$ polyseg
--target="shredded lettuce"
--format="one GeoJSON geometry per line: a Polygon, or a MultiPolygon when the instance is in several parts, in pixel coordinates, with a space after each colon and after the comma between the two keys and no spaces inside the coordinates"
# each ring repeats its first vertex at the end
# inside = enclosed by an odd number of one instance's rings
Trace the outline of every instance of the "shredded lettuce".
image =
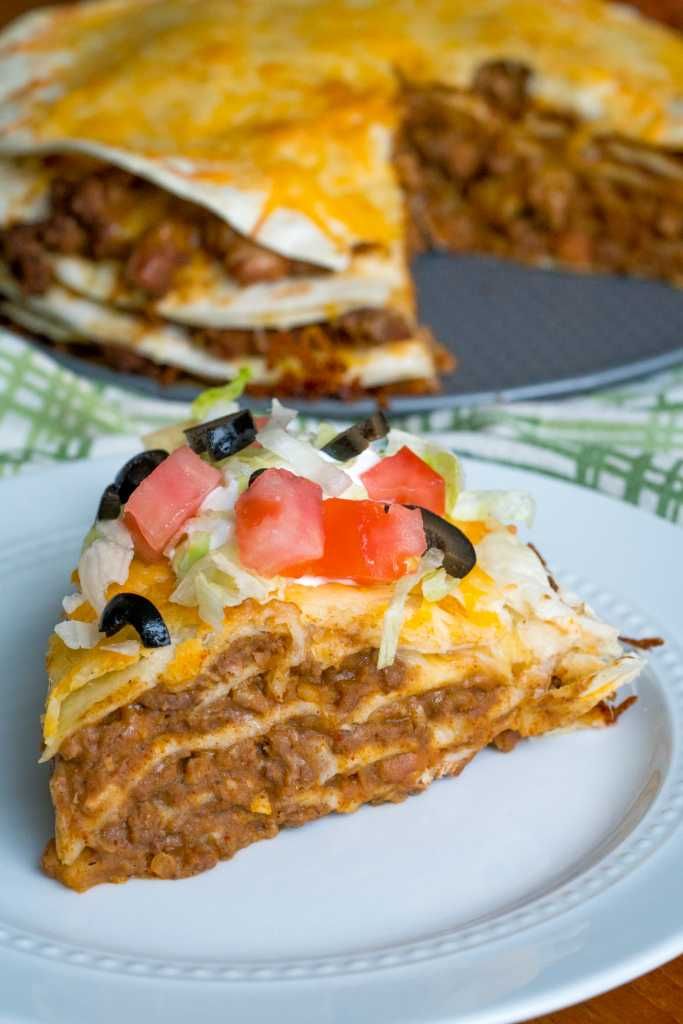
{"type": "Polygon", "coordinates": [[[420,455],[426,463],[444,478],[446,486],[445,505],[447,513],[451,514],[462,486],[462,472],[460,462],[454,453],[433,445],[425,445],[420,455]]]}
{"type": "Polygon", "coordinates": [[[233,566],[230,573],[221,571],[214,560],[207,571],[199,571],[196,575],[194,582],[195,597],[200,617],[214,628],[219,629],[223,624],[225,608],[237,606],[249,598],[263,600],[267,599],[270,588],[258,578],[238,568],[233,566]]]}
{"type": "Polygon", "coordinates": [[[236,605],[249,598],[261,601],[265,601],[276,585],[272,581],[244,569],[241,565],[236,553],[229,544],[212,553],[212,560],[215,567],[222,575],[223,585],[232,589],[233,593],[228,606],[236,605]]]}
{"type": "Polygon", "coordinates": [[[330,461],[325,460],[313,445],[309,441],[291,434],[284,428],[274,423],[272,419],[258,434],[257,439],[263,448],[280,457],[298,474],[318,483],[327,496],[337,497],[349,488],[352,482],[351,478],[330,461]]]}
{"type": "Polygon", "coordinates": [[[271,404],[271,416],[266,426],[277,426],[283,429],[287,429],[290,423],[294,421],[298,415],[296,410],[285,406],[275,397],[271,404]]]}
{"type": "Polygon", "coordinates": [[[229,468],[231,476],[236,480],[238,496],[247,488],[250,475],[257,469],[275,468],[283,466],[283,461],[270,451],[252,446],[229,458],[229,468]]]}
{"type": "Polygon", "coordinates": [[[503,525],[518,523],[531,526],[535,512],[535,504],[533,498],[525,492],[513,490],[506,491],[498,490],[488,491],[461,491],[453,509],[453,517],[464,521],[486,521],[492,519],[503,525]]]}
{"type": "Polygon", "coordinates": [[[177,576],[184,576],[196,561],[203,557],[210,551],[225,545],[234,533],[234,518],[232,514],[239,491],[237,480],[230,478],[227,486],[220,486],[211,491],[204,500],[197,515],[188,519],[164,551],[164,555],[170,558],[177,576]]]}
{"type": "Polygon", "coordinates": [[[83,552],[79,561],[78,572],[81,590],[85,598],[98,613],[105,609],[107,590],[111,583],[124,584],[127,580],[130,566],[133,556],[133,548],[124,547],[107,539],[95,539],[83,552]]]}
{"type": "Polygon", "coordinates": [[[65,596],[62,601],[62,606],[67,615],[71,615],[79,607],[86,601],[84,597],[81,593],[77,592],[65,596]]]}
{"type": "Polygon", "coordinates": [[[134,546],[132,536],[121,518],[113,520],[97,520],[89,530],[84,539],[81,550],[81,555],[97,540],[102,539],[110,541],[132,551],[134,546]]]}
{"type": "Polygon", "coordinates": [[[231,476],[226,485],[217,487],[209,493],[200,506],[200,512],[230,512],[234,507],[238,494],[238,490],[237,481],[231,476]]]}
{"type": "Polygon", "coordinates": [[[188,521],[185,527],[188,538],[190,538],[196,533],[206,532],[209,536],[209,546],[210,550],[218,549],[227,543],[234,532],[234,518],[226,514],[211,512],[205,512],[188,521]]]}
{"type": "Polygon", "coordinates": [[[197,600],[195,589],[196,578],[200,571],[210,571],[211,567],[211,552],[197,561],[179,580],[174,590],[171,594],[169,600],[174,603],[187,607],[191,607],[196,606],[197,600]]]}
{"type": "Polygon", "coordinates": [[[352,482],[350,487],[342,493],[345,499],[368,500],[368,492],[361,478],[365,472],[381,461],[381,457],[372,448],[369,447],[344,464],[344,471],[350,478],[352,482]]]}
{"type": "Polygon", "coordinates": [[[405,606],[407,598],[410,592],[426,575],[439,567],[443,560],[443,552],[431,547],[422,557],[416,571],[403,577],[396,583],[391,601],[383,617],[381,637],[377,663],[377,668],[382,669],[391,665],[395,660],[405,613],[405,606]]]}
{"type": "Polygon", "coordinates": [[[100,520],[94,523],[87,535],[82,546],[78,569],[80,585],[83,596],[99,614],[106,604],[106,594],[109,585],[114,582],[121,584],[126,582],[133,555],[134,546],[132,536],[120,518],[115,520],[100,520]]]}
{"type": "Polygon", "coordinates": [[[216,549],[227,543],[234,531],[234,519],[226,514],[207,512],[198,515],[188,520],[163,551],[164,556],[173,562],[180,549],[186,550],[194,534],[205,533],[208,537],[208,551],[216,549]]]}
{"type": "Polygon", "coordinates": [[[215,387],[204,390],[193,402],[191,406],[191,412],[195,422],[199,423],[237,410],[237,407],[224,409],[223,406],[229,404],[233,405],[242,394],[252,375],[252,371],[248,366],[244,366],[239,371],[235,378],[223,386],[215,387]]]}
{"type": "Polygon", "coordinates": [[[242,567],[230,545],[226,545],[221,548],[211,551],[194,563],[180,580],[170,598],[172,602],[189,607],[198,606],[200,617],[215,628],[222,626],[224,608],[238,605],[250,598],[260,601],[266,601],[276,584],[249,572],[242,567]]]}
{"type": "Polygon", "coordinates": [[[174,571],[178,577],[183,577],[199,559],[203,558],[209,552],[210,536],[209,532],[199,531],[194,533],[178,547],[172,561],[174,571]]]}
{"type": "Polygon", "coordinates": [[[97,528],[98,524],[96,522],[89,530],[85,536],[81,548],[81,555],[99,536],[97,528]]]}
{"type": "Polygon", "coordinates": [[[55,632],[62,640],[66,646],[72,649],[93,649],[104,635],[99,630],[97,622],[84,622],[77,620],[69,620],[58,623],[55,627],[55,632]]]}
{"type": "Polygon", "coordinates": [[[440,568],[428,573],[423,577],[421,589],[423,596],[428,602],[438,602],[448,595],[458,590],[460,584],[460,580],[456,579],[448,574],[445,569],[440,568]]]}
{"type": "Polygon", "coordinates": [[[215,629],[221,629],[224,619],[224,609],[228,602],[228,590],[219,583],[214,581],[204,572],[198,572],[194,582],[196,601],[200,617],[215,629]]]}
{"type": "Polygon", "coordinates": [[[133,550],[134,544],[131,534],[121,518],[118,519],[97,521],[96,525],[97,535],[129,550],[133,550]]]}

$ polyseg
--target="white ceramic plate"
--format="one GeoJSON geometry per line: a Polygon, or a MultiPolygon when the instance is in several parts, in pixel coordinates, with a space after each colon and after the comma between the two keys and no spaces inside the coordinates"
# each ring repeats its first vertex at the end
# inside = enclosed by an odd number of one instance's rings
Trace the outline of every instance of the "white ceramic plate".
{"type": "Polygon", "coordinates": [[[514,470],[472,463],[468,479],[477,487],[525,487],[537,495],[539,511],[533,538],[561,577],[630,635],[660,634],[668,640],[638,684],[639,701],[614,729],[546,738],[521,745],[509,756],[485,750],[458,779],[436,783],[427,793],[400,805],[364,809],[352,816],[328,818],[250,848],[205,875],[179,882],[137,881],[76,895],[41,875],[37,860],[52,828],[45,767],[36,766],[44,683],[43,651],[89,518],[118,464],[107,460],[52,470],[0,484],[1,695],[0,700],[0,1020],[1,1024],[163,1021],[167,1024],[291,1020],[301,1024],[457,1021],[461,1024],[509,1024],[576,1002],[644,972],[683,951],[683,660],[676,646],[682,618],[683,532],[641,511],[580,489],[514,470]]]}

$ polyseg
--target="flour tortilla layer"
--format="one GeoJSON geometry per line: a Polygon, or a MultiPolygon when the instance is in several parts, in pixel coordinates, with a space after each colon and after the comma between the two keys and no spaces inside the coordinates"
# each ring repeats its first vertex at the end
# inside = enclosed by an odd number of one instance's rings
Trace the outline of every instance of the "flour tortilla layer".
{"type": "MultiPolygon", "coordinates": [[[[57,285],[41,296],[23,296],[5,269],[0,269],[0,294],[6,295],[5,312],[22,325],[53,340],[86,343],[93,342],[117,346],[145,357],[161,365],[177,367],[199,377],[221,381],[232,379],[243,366],[250,366],[253,384],[276,384],[281,372],[277,367],[268,367],[265,359],[258,357],[221,358],[212,354],[193,341],[188,331],[182,326],[163,322],[153,323],[133,313],[108,308],[76,295],[57,285]]],[[[348,366],[345,382],[357,381],[364,388],[377,387],[414,379],[432,379],[436,372],[431,348],[426,338],[417,336],[363,349],[340,347],[336,353],[348,366]]]]}

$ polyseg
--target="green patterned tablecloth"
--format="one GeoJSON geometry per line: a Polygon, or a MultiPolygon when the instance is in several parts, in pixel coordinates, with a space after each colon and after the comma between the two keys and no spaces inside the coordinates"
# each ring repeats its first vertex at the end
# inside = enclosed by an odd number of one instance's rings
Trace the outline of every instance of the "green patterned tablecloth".
{"type": "MultiPolygon", "coordinates": [[[[620,497],[675,522],[683,522],[683,367],[625,386],[574,398],[443,410],[393,419],[406,429],[428,433],[463,454],[530,469],[620,497]]],[[[39,464],[129,451],[141,434],[186,415],[187,407],[182,403],[144,398],[131,392],[80,378],[8,331],[0,328],[0,472],[6,474],[29,470],[39,464]]]]}

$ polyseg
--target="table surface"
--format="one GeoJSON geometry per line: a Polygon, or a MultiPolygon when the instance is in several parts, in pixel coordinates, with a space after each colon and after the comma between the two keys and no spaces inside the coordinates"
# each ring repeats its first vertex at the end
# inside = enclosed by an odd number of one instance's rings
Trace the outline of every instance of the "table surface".
{"type": "MultiPolygon", "coordinates": [[[[683,956],[676,960],[618,989],[571,1008],[536,1019],[528,1024],[683,1024],[683,956]]],[[[631,0],[634,4],[652,13],[660,12],[667,20],[676,21],[683,27],[683,0],[631,0]]],[[[0,12],[0,24],[33,7],[39,6],[38,0],[3,0],[0,12]]]]}

